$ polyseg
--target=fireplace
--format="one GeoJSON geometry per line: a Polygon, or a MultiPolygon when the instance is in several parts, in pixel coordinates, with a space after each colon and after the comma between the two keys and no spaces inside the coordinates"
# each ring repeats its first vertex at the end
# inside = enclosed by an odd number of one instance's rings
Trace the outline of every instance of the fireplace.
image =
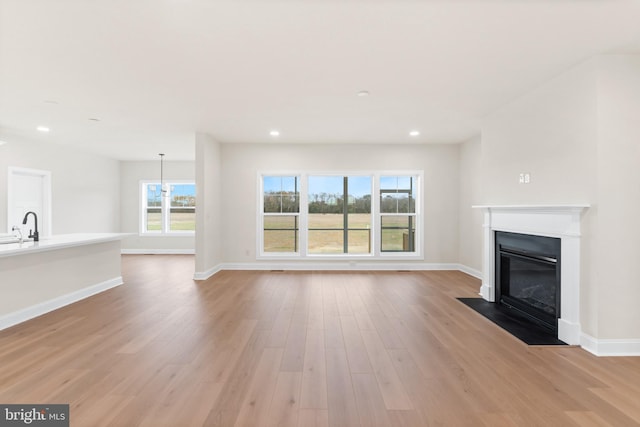
{"type": "Polygon", "coordinates": [[[567,344],[576,345],[581,344],[580,305],[580,280],[581,214],[589,205],[513,205],[507,206],[491,205],[475,206],[483,211],[483,274],[480,295],[486,300],[492,302],[497,301],[499,291],[496,280],[496,245],[495,232],[502,232],[540,236],[550,236],[561,241],[560,254],[556,260],[562,260],[562,268],[557,272],[561,277],[560,297],[556,296],[557,338],[567,344]]]}
{"type": "Polygon", "coordinates": [[[560,315],[560,293],[561,277],[560,272],[561,240],[557,238],[508,232],[495,231],[495,258],[496,302],[507,307],[516,315],[526,317],[556,334],[558,322],[560,315]]]}

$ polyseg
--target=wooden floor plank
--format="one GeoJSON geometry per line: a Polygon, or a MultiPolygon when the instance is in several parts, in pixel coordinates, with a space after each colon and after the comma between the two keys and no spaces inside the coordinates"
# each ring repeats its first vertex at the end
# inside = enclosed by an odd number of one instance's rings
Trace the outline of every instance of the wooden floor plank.
{"type": "Polygon", "coordinates": [[[328,348],[326,351],[327,373],[327,393],[328,399],[329,421],[329,426],[351,426],[356,427],[361,425],[354,394],[349,367],[345,350],[341,349],[328,348]]]}
{"type": "Polygon", "coordinates": [[[324,330],[324,311],[322,295],[322,283],[320,277],[315,274],[310,277],[309,299],[310,297],[308,318],[307,321],[309,330],[324,330]]]}
{"type": "Polygon", "coordinates": [[[387,410],[411,410],[413,407],[402,383],[395,369],[388,353],[378,335],[376,331],[361,331],[362,336],[377,380],[379,388],[383,397],[384,403],[387,410]]]}
{"type": "Polygon", "coordinates": [[[277,382],[266,421],[266,425],[270,427],[296,427],[298,422],[302,376],[302,372],[279,372],[277,382]]]}
{"type": "Polygon", "coordinates": [[[269,331],[263,330],[254,330],[251,336],[243,348],[236,361],[230,361],[230,372],[226,379],[222,384],[222,389],[217,400],[211,409],[205,421],[204,425],[213,427],[222,426],[233,426],[248,392],[252,378],[254,378],[257,367],[263,355],[264,350],[268,341],[269,331]]]}
{"type": "Polygon", "coordinates": [[[389,416],[384,404],[375,376],[372,374],[352,373],[352,379],[355,396],[361,424],[362,426],[379,427],[390,427],[391,423],[389,416]]]}
{"type": "Polygon", "coordinates": [[[307,325],[306,321],[308,316],[307,314],[293,314],[288,333],[283,356],[281,369],[282,371],[301,372],[303,367],[304,360],[307,329],[307,325]]]}
{"type": "Polygon", "coordinates": [[[350,372],[355,373],[371,373],[372,369],[368,354],[365,347],[361,332],[354,317],[352,316],[341,316],[340,318],[345,346],[349,363],[350,372]]]}
{"type": "Polygon", "coordinates": [[[594,388],[590,390],[603,400],[614,406],[631,418],[637,423],[640,424],[640,401],[636,399],[634,395],[629,393],[629,390],[622,387],[617,388],[594,388]]]}
{"type": "Polygon", "coordinates": [[[301,393],[300,404],[300,408],[327,409],[327,382],[326,363],[324,333],[320,330],[310,329],[307,334],[306,341],[301,393]]]}
{"type": "Polygon", "coordinates": [[[300,409],[299,414],[298,423],[298,427],[329,427],[328,410],[308,409],[300,409]]]}
{"type": "Polygon", "coordinates": [[[598,415],[590,411],[568,411],[567,415],[577,424],[582,427],[615,427],[598,415]]]}
{"type": "Polygon", "coordinates": [[[268,418],[270,406],[277,383],[279,370],[282,358],[283,350],[274,348],[266,348],[264,351],[254,372],[252,380],[241,407],[236,421],[234,425],[238,427],[254,427],[257,423],[266,422],[268,418]]]}
{"type": "Polygon", "coordinates": [[[324,320],[324,324],[325,344],[327,348],[344,348],[344,341],[343,334],[340,317],[331,315],[325,314],[323,318],[324,320]]]}

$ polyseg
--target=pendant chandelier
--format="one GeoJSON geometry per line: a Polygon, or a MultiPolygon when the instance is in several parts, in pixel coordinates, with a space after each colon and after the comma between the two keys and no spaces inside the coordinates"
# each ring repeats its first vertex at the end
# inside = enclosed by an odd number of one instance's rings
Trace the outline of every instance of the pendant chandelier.
{"type": "Polygon", "coordinates": [[[165,153],[159,153],[160,159],[160,180],[161,196],[166,197],[168,192],[167,187],[164,183],[163,171],[164,167],[163,162],[165,153]]]}

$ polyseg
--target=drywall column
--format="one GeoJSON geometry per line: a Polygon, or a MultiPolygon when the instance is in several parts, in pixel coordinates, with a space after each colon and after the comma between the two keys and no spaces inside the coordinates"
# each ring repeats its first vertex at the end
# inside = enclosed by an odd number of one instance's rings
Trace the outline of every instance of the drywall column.
{"type": "Polygon", "coordinates": [[[594,257],[597,261],[597,326],[594,352],[598,354],[640,354],[640,312],[637,306],[640,299],[640,266],[638,262],[640,254],[637,238],[640,234],[640,223],[637,218],[640,213],[640,170],[637,163],[640,158],[640,129],[637,124],[638,111],[640,111],[640,55],[608,55],[598,58],[598,123],[597,198],[598,202],[597,235],[593,243],[594,257]]]}
{"type": "Polygon", "coordinates": [[[472,209],[472,205],[480,205],[481,197],[481,177],[480,171],[481,137],[477,136],[459,145],[460,173],[459,202],[459,246],[458,250],[459,262],[464,271],[481,279],[483,264],[482,254],[483,234],[482,230],[483,214],[479,209],[472,209]]]}
{"type": "Polygon", "coordinates": [[[221,154],[220,144],[207,134],[197,133],[195,137],[196,141],[196,185],[197,197],[196,220],[196,237],[195,246],[196,254],[194,279],[203,280],[216,273],[220,268],[222,261],[221,222],[221,154]]]}

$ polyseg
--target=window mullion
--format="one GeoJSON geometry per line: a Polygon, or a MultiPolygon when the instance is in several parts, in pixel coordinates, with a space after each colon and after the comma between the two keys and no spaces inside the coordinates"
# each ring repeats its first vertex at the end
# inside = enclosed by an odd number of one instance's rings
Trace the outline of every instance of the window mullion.
{"type": "Polygon", "coordinates": [[[300,174],[299,201],[299,231],[300,229],[299,238],[299,252],[302,257],[306,257],[308,251],[307,247],[308,241],[308,193],[307,195],[308,181],[308,175],[300,174]]]}
{"type": "Polygon", "coordinates": [[[344,175],[343,180],[343,253],[348,253],[348,195],[348,177],[344,175]]]}
{"type": "Polygon", "coordinates": [[[142,184],[141,188],[141,195],[140,195],[142,202],[142,222],[140,230],[144,233],[148,232],[148,184],[142,184]]]}
{"type": "MultiPolygon", "coordinates": [[[[163,188],[161,188],[161,200],[162,224],[161,228],[163,233],[169,233],[169,206],[170,194],[168,189],[166,194],[163,192],[163,188]]],[[[170,185],[168,183],[166,188],[170,189],[170,185]]]]}

